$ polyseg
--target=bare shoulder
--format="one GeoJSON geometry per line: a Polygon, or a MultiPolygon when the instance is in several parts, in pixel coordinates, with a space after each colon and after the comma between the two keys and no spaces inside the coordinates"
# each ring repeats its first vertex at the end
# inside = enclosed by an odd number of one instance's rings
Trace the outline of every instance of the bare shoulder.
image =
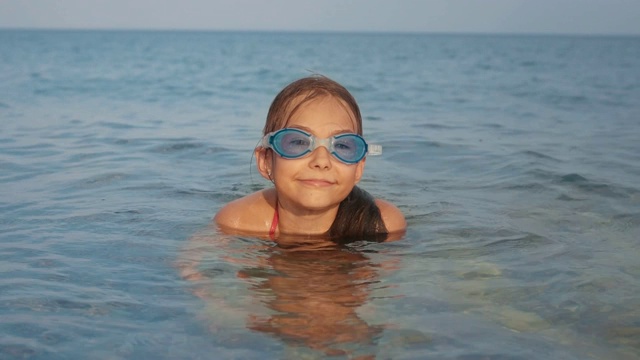
{"type": "Polygon", "coordinates": [[[265,189],[248,195],[230,202],[221,208],[214,217],[214,221],[216,225],[226,232],[254,232],[258,233],[268,231],[273,214],[275,201],[275,193],[274,189],[265,189]]]}
{"type": "Polygon", "coordinates": [[[376,199],[375,201],[380,211],[382,219],[389,233],[404,233],[407,226],[405,218],[402,212],[393,204],[384,200],[376,199]]]}

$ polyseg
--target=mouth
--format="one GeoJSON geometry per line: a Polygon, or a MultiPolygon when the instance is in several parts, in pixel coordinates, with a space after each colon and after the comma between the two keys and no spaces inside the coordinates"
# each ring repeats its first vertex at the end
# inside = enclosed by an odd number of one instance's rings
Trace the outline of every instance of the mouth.
{"type": "Polygon", "coordinates": [[[331,186],[335,184],[335,182],[329,180],[319,179],[302,179],[299,181],[305,185],[315,187],[327,187],[331,186]]]}

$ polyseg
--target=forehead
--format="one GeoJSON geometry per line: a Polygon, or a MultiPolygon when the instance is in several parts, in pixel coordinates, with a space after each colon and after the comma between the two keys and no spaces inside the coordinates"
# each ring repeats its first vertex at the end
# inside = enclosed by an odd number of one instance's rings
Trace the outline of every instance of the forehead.
{"type": "Polygon", "coordinates": [[[307,99],[303,96],[299,96],[291,103],[289,116],[284,127],[301,126],[312,129],[318,128],[357,132],[357,125],[355,116],[347,104],[342,100],[329,95],[324,95],[311,99],[307,99]]]}

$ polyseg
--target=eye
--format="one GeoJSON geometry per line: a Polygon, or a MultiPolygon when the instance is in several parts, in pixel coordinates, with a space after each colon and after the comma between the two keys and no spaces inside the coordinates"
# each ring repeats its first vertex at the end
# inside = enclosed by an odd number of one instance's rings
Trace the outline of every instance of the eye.
{"type": "Polygon", "coordinates": [[[280,142],[282,150],[290,154],[294,154],[301,153],[307,150],[310,144],[310,139],[303,134],[297,133],[290,133],[283,135],[280,142]]]}
{"type": "Polygon", "coordinates": [[[288,139],[288,140],[287,144],[290,146],[308,146],[309,142],[307,139],[301,138],[291,138],[293,139],[288,139]]]}
{"type": "Polygon", "coordinates": [[[343,142],[337,142],[339,143],[335,143],[334,146],[336,150],[349,150],[353,147],[351,143],[343,142]]]}
{"type": "Polygon", "coordinates": [[[345,138],[340,138],[335,140],[333,146],[335,150],[335,151],[339,152],[343,154],[349,154],[354,153],[357,147],[354,139],[349,137],[343,137],[345,138]]]}

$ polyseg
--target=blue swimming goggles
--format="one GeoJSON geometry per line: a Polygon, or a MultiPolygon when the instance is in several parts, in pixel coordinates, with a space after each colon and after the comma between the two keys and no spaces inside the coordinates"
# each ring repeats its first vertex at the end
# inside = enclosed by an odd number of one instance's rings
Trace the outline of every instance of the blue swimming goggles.
{"type": "Polygon", "coordinates": [[[323,146],[335,157],[342,162],[348,164],[354,164],[359,162],[367,155],[382,155],[382,145],[367,144],[365,140],[359,135],[350,133],[339,134],[329,138],[320,139],[304,131],[294,128],[285,128],[280,130],[266,134],[263,138],[261,144],[265,148],[271,148],[280,156],[287,159],[296,159],[302,157],[315,150],[318,146],[323,146]]]}

